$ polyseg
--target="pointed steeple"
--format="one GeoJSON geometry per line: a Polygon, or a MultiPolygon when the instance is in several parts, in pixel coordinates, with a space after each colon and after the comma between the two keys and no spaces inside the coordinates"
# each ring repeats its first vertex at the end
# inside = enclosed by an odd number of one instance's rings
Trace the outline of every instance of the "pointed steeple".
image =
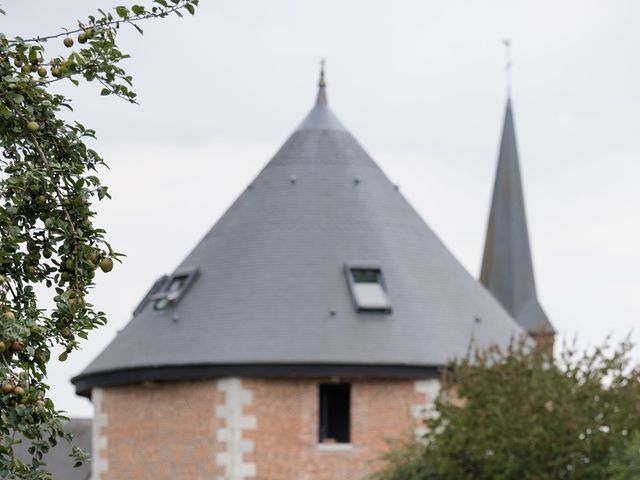
{"type": "Polygon", "coordinates": [[[511,98],[507,101],[497,169],[484,251],[480,280],[521,326],[532,335],[553,335],[554,330],[539,302],[537,296],[527,224],[513,117],[511,98]]]}

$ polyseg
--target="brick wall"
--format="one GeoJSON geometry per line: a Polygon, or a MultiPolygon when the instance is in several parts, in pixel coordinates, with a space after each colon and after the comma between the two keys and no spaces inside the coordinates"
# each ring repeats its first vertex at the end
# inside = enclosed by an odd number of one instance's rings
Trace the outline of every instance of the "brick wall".
{"type": "Polygon", "coordinates": [[[101,410],[106,416],[106,420],[99,429],[99,435],[106,439],[106,445],[100,450],[100,460],[107,463],[105,468],[98,480],[122,480],[215,479],[219,472],[216,462],[219,444],[215,439],[221,420],[215,416],[215,405],[222,403],[223,399],[214,382],[177,382],[158,385],[115,387],[102,389],[101,410]]]}
{"type": "Polygon", "coordinates": [[[165,480],[202,480],[356,480],[375,468],[377,458],[387,447],[387,440],[405,439],[412,435],[422,411],[421,405],[427,406],[435,390],[428,381],[396,380],[351,380],[351,445],[318,445],[318,384],[328,379],[254,379],[228,379],[105,388],[98,393],[100,412],[96,411],[94,438],[102,438],[99,454],[100,475],[93,480],[165,480]]]}
{"type": "Polygon", "coordinates": [[[258,428],[246,435],[255,442],[255,453],[249,457],[255,463],[259,480],[355,480],[372,471],[380,454],[387,448],[387,440],[407,439],[411,434],[416,423],[411,406],[426,403],[426,394],[416,390],[416,382],[408,380],[361,380],[351,381],[351,445],[318,446],[318,380],[283,380],[253,379],[242,382],[253,392],[254,400],[251,408],[258,421],[258,428]]]}

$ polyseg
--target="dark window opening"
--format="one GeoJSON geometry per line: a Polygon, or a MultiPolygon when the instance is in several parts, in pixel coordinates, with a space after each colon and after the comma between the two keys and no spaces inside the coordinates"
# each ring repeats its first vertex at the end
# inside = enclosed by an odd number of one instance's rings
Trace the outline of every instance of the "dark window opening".
{"type": "Polygon", "coordinates": [[[319,443],[350,443],[350,384],[320,384],[319,389],[319,443]]]}
{"type": "Polygon", "coordinates": [[[379,270],[373,269],[357,269],[353,268],[352,273],[354,282],[359,283],[379,283],[379,270]]]}

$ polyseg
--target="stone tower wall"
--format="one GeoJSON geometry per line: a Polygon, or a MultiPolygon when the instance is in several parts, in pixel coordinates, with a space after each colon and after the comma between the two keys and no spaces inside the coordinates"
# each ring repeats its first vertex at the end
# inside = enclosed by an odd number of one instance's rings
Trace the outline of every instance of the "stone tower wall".
{"type": "Polygon", "coordinates": [[[224,378],[216,380],[190,381],[94,389],[93,480],[182,480],[253,480],[355,480],[375,469],[377,457],[388,447],[387,440],[401,440],[422,432],[420,418],[427,413],[438,388],[438,380],[342,380],[351,383],[351,444],[318,445],[318,385],[329,379],[288,379],[224,378]]]}

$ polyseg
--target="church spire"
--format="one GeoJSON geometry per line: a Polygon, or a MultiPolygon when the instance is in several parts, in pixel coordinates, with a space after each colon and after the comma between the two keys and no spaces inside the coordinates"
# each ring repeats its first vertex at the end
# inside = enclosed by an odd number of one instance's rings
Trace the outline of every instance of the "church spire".
{"type": "Polygon", "coordinates": [[[527,224],[512,109],[510,96],[507,100],[497,169],[488,225],[480,280],[521,326],[534,337],[553,336],[554,330],[538,300],[537,296],[527,224]]]}

